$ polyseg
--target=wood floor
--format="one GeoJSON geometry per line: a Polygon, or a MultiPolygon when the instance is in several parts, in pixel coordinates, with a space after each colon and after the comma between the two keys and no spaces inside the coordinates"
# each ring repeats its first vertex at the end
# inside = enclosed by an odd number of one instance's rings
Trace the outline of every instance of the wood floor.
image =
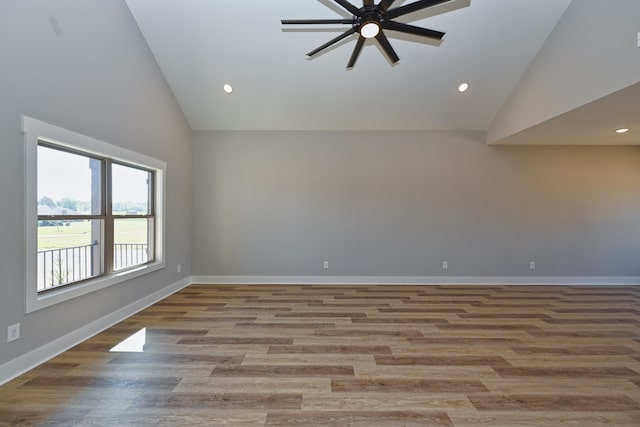
{"type": "Polygon", "coordinates": [[[640,426],[640,287],[424,286],[228,286],[192,285],[68,351],[0,388],[0,425],[71,425],[134,426],[138,425],[277,426],[640,426]],[[144,352],[109,351],[135,333],[145,336],[144,352]]]}

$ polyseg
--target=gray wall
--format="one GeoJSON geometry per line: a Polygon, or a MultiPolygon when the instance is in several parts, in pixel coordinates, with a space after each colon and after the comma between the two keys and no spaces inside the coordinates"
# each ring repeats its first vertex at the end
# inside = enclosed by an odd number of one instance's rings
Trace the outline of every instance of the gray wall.
{"type": "Polygon", "coordinates": [[[0,365],[190,275],[191,242],[190,237],[191,195],[190,168],[191,134],[184,118],[124,2],[119,0],[97,1],[71,0],[1,0],[0,5],[0,337],[0,365]],[[24,177],[23,139],[19,129],[21,113],[167,162],[167,269],[27,315],[24,314],[24,177]],[[5,335],[7,326],[18,322],[22,324],[20,340],[6,344],[5,335]],[[55,32],[49,20],[55,18],[59,26],[55,32]],[[183,264],[183,273],[176,274],[176,264],[183,264]]]}
{"type": "Polygon", "coordinates": [[[408,132],[194,132],[193,150],[193,275],[326,275],[349,276],[501,276],[640,276],[640,151],[638,147],[565,147],[561,146],[499,147],[485,145],[483,133],[408,132]],[[449,260],[450,270],[443,272],[441,261],[449,260]],[[529,271],[529,260],[537,261],[537,270],[529,271]],[[330,269],[322,270],[322,260],[330,260],[330,269]]]}
{"type": "Polygon", "coordinates": [[[507,102],[490,127],[487,140],[491,143],[562,114],[638,82],[640,77],[640,54],[637,45],[637,35],[639,30],[640,0],[573,0],[507,102]]]}

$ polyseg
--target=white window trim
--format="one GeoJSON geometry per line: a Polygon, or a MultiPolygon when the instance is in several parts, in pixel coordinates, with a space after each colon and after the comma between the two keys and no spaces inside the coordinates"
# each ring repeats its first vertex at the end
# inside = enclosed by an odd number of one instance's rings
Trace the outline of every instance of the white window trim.
{"type": "Polygon", "coordinates": [[[138,153],[65,129],[22,115],[22,129],[25,145],[25,258],[25,312],[29,313],[147,274],[165,267],[165,190],[166,162],[138,153]],[[87,153],[109,158],[153,170],[156,176],[155,187],[156,216],[155,239],[155,261],[134,269],[102,276],[38,295],[36,274],[37,268],[37,148],[40,138],[64,147],[79,149],[87,153]]]}

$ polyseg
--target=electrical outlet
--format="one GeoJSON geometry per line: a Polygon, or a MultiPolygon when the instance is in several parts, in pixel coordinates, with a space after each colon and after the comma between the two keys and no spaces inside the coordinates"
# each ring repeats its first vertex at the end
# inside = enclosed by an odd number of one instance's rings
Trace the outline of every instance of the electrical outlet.
{"type": "Polygon", "coordinates": [[[329,267],[329,261],[324,261],[323,263],[323,267],[324,269],[328,269],[329,267]]]}
{"type": "Polygon", "coordinates": [[[19,323],[12,325],[8,326],[7,333],[7,342],[15,341],[16,340],[20,338],[20,323],[19,323]]]}
{"type": "Polygon", "coordinates": [[[529,266],[530,269],[533,270],[536,268],[536,264],[535,261],[530,261],[529,266]]]}
{"type": "Polygon", "coordinates": [[[178,264],[177,267],[177,273],[181,273],[182,267],[181,269],[181,264],[178,264]]]}
{"type": "Polygon", "coordinates": [[[447,270],[448,268],[448,261],[443,261],[442,264],[442,268],[443,270],[447,270]]]}

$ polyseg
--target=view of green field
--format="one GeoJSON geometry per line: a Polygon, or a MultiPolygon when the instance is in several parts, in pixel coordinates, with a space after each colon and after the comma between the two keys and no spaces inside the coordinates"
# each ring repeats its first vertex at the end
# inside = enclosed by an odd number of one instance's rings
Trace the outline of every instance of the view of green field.
{"type": "MultiPolygon", "coordinates": [[[[92,244],[91,227],[90,221],[75,221],[60,225],[42,226],[38,226],[38,251],[66,248],[92,244]]],[[[116,221],[115,228],[115,243],[147,243],[147,219],[121,219],[116,221]]]]}

